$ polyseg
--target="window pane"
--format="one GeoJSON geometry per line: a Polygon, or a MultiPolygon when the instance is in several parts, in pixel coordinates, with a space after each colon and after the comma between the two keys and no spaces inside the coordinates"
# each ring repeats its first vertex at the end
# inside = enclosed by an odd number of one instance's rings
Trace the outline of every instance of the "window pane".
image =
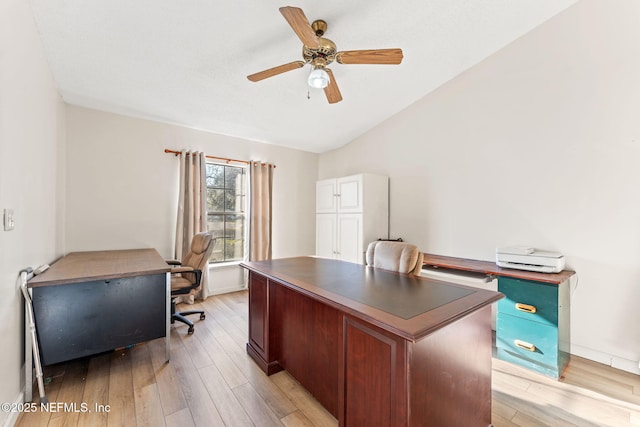
{"type": "Polygon", "coordinates": [[[244,175],[244,168],[234,167],[226,167],[225,188],[230,189],[236,191],[237,189],[237,184],[242,185],[242,175],[244,175]]]}
{"type": "Polygon", "coordinates": [[[224,212],[225,199],[225,190],[219,189],[215,189],[207,188],[207,210],[211,212],[211,211],[216,212],[224,212]]]}
{"type": "Polygon", "coordinates": [[[225,258],[227,261],[236,260],[243,260],[243,241],[241,240],[225,239],[225,258]]]}
{"type": "Polygon", "coordinates": [[[206,183],[207,187],[224,187],[224,165],[219,165],[207,163],[206,166],[206,183]]]}
{"type": "Polygon", "coordinates": [[[224,261],[224,215],[211,215],[211,214],[207,216],[207,231],[211,232],[213,236],[216,240],[210,260],[216,262],[224,261]]]}
{"type": "Polygon", "coordinates": [[[236,192],[232,190],[225,190],[224,195],[224,208],[225,212],[235,212],[236,210],[236,192]]]}
{"type": "Polygon", "coordinates": [[[224,215],[215,215],[209,214],[207,217],[207,231],[211,232],[214,238],[220,238],[224,237],[224,215]]]}
{"type": "Polygon", "coordinates": [[[215,243],[213,249],[212,254],[210,258],[210,261],[215,262],[220,262],[225,261],[224,254],[224,243],[225,239],[221,238],[218,238],[215,243]]]}
{"type": "Polygon", "coordinates": [[[238,239],[244,239],[244,231],[245,215],[226,215],[226,229],[225,236],[229,238],[238,239]]]}
{"type": "Polygon", "coordinates": [[[226,215],[226,229],[225,234],[226,238],[224,251],[226,260],[238,259],[243,259],[244,241],[244,225],[245,219],[244,215],[226,215]]]}

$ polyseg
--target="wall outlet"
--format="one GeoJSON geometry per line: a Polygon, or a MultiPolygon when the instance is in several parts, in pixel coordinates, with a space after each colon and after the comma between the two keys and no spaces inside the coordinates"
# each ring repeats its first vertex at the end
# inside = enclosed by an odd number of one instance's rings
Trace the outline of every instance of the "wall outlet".
{"type": "Polygon", "coordinates": [[[4,209],[4,229],[5,231],[9,231],[14,230],[15,226],[14,216],[14,212],[13,209],[4,209]]]}

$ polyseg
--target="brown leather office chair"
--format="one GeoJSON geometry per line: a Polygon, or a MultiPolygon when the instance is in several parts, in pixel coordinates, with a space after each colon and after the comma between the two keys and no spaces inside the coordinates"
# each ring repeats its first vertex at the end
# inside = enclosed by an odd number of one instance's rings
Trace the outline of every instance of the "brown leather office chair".
{"type": "Polygon", "coordinates": [[[215,240],[210,232],[202,232],[194,236],[191,243],[190,251],[183,257],[182,261],[176,260],[167,260],[168,264],[172,265],[171,274],[171,322],[172,324],[177,320],[189,326],[188,334],[194,333],[194,323],[184,316],[195,314],[200,314],[200,321],[205,319],[204,311],[194,310],[179,312],[176,311],[176,297],[180,295],[186,295],[197,289],[201,286],[202,273],[207,266],[210,257],[214,246],[215,240]]]}
{"type": "Polygon", "coordinates": [[[366,265],[374,267],[394,271],[407,274],[419,275],[422,267],[424,254],[418,250],[417,246],[408,243],[393,241],[376,241],[370,243],[366,252],[366,265]]]}

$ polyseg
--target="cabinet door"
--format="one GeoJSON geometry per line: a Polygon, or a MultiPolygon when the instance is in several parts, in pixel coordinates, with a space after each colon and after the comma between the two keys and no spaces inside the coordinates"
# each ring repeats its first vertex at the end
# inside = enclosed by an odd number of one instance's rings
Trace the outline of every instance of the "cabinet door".
{"type": "Polygon", "coordinates": [[[346,318],[343,324],[343,343],[342,365],[343,403],[340,414],[340,425],[349,426],[391,426],[408,425],[403,415],[402,404],[405,397],[401,394],[404,372],[397,367],[402,367],[403,363],[397,364],[399,358],[406,365],[406,361],[402,360],[404,354],[403,341],[399,338],[395,339],[351,318],[346,318]]]}
{"type": "Polygon", "coordinates": [[[363,211],[363,175],[355,175],[337,179],[337,193],[339,194],[337,202],[337,211],[340,213],[354,213],[363,211]]]}
{"type": "Polygon", "coordinates": [[[332,258],[336,258],[336,222],[337,218],[335,214],[316,214],[316,255],[321,257],[332,258]]]}
{"type": "Polygon", "coordinates": [[[334,213],[337,211],[336,196],[337,192],[335,179],[329,179],[316,182],[316,213],[334,213]]]}
{"type": "Polygon", "coordinates": [[[337,258],[346,261],[363,264],[364,262],[364,253],[362,237],[363,218],[362,214],[342,214],[337,216],[337,258]]]}

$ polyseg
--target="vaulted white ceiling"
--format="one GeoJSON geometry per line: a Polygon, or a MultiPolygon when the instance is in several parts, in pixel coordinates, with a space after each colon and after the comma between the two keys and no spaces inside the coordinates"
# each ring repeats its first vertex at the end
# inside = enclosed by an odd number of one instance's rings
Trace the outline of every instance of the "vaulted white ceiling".
{"type": "Polygon", "coordinates": [[[320,153],[342,146],[406,107],[571,5],[576,0],[326,0],[320,1],[300,0],[295,3],[239,0],[30,0],[53,74],[64,100],[70,104],[171,123],[237,137],[320,153]],[[344,100],[336,104],[328,104],[322,89],[308,89],[306,82],[310,65],[255,83],[245,77],[262,70],[301,59],[302,44],[277,9],[286,5],[302,7],[309,21],[322,18],[329,24],[325,37],[335,41],[339,50],[403,48],[404,59],[401,65],[330,65],[344,100]]]}

